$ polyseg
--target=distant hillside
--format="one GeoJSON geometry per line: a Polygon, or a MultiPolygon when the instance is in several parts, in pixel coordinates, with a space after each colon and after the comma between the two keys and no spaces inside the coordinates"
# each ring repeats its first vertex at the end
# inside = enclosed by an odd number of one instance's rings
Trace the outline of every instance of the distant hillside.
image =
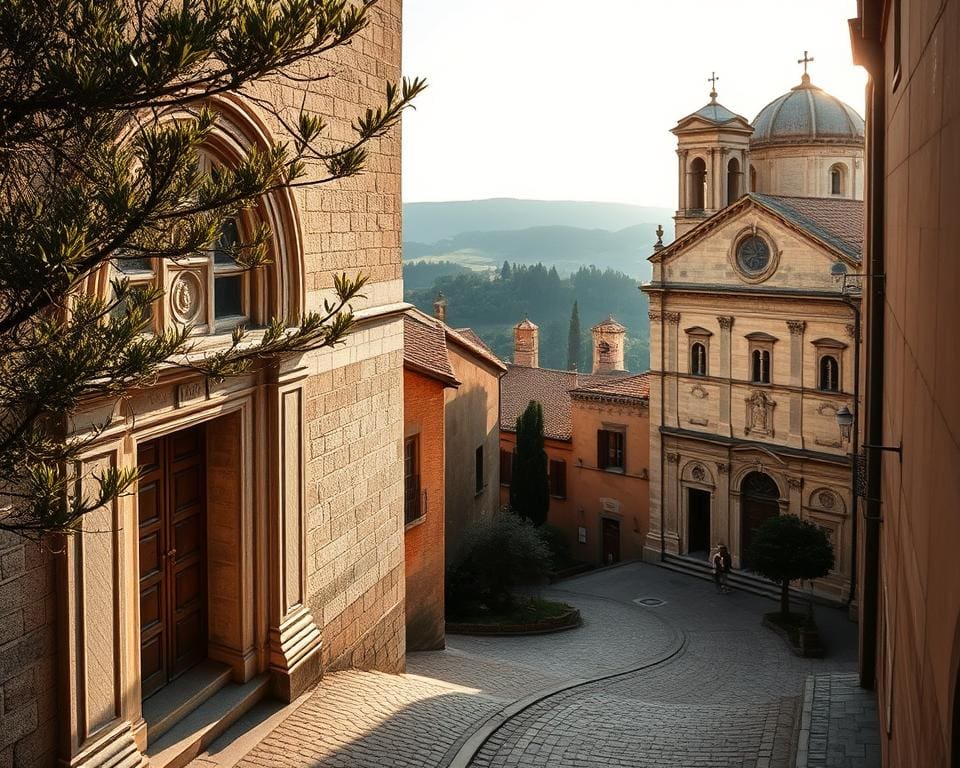
{"type": "Polygon", "coordinates": [[[404,261],[453,262],[474,269],[499,266],[505,261],[523,264],[543,263],[554,267],[563,275],[573,274],[582,266],[593,265],[602,268],[611,268],[640,279],[649,279],[650,266],[646,260],[656,239],[655,224],[645,223],[614,231],[603,229],[586,229],[569,226],[542,226],[516,230],[464,232],[431,244],[406,240],[404,244],[404,261]]]}
{"type": "Polygon", "coordinates": [[[641,224],[662,224],[666,229],[672,225],[672,211],[663,208],[599,202],[525,200],[506,198],[494,198],[485,200],[405,203],[403,207],[404,215],[404,240],[419,243],[433,243],[468,232],[515,230],[561,225],[583,229],[621,230],[641,224]]]}

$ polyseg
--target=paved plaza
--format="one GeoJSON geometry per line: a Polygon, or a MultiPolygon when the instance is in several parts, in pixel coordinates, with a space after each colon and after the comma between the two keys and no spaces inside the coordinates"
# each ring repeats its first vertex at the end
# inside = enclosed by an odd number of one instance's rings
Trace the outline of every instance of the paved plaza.
{"type": "Polygon", "coordinates": [[[295,707],[264,704],[196,761],[196,767],[239,765],[246,767],[287,766],[488,768],[606,766],[705,768],[793,768],[796,748],[806,765],[854,768],[879,766],[874,698],[856,687],[856,630],[840,609],[816,608],[828,655],[824,660],[800,659],[790,653],[780,638],[759,624],[763,613],[776,609],[773,601],[743,593],[718,595],[709,583],[649,565],[634,563],[593,573],[543,590],[543,596],[568,602],[582,610],[583,627],[551,635],[505,638],[449,636],[446,651],[409,654],[406,675],[351,671],[330,675],[295,707]]]}

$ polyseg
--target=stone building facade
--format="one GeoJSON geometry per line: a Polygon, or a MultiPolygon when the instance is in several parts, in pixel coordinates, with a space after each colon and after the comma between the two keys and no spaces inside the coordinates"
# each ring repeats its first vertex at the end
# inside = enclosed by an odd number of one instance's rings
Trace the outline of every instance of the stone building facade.
{"type": "MultiPolygon", "coordinates": [[[[140,465],[144,474],[137,491],[88,516],[81,532],[50,552],[5,537],[0,565],[0,608],[3,630],[0,671],[4,703],[0,764],[122,766],[181,764],[263,694],[291,700],[325,671],[352,665],[400,672],[404,666],[402,282],[400,248],[400,142],[397,132],[371,143],[367,174],[330,185],[272,194],[236,224],[241,229],[262,221],[271,228],[272,265],[244,276],[223,273],[212,256],[175,265],[149,264],[144,271],[168,290],[154,314],[156,324],[196,321],[198,352],[217,349],[241,319],[254,327],[274,315],[293,321],[331,295],[334,275],[343,271],[369,275],[366,298],[355,302],[358,323],[344,346],[265,364],[248,375],[216,384],[177,367],[162,371],[155,385],[120,402],[92,402],[74,417],[71,429],[79,436],[106,419],[111,425],[88,446],[82,468],[140,465]],[[188,713],[206,697],[217,704],[201,719],[188,713]]],[[[334,136],[348,137],[351,118],[382,102],[385,82],[400,78],[400,0],[387,0],[372,8],[370,26],[334,59],[305,66],[333,68],[335,77],[313,84],[304,107],[329,121],[334,136]]],[[[284,128],[245,99],[230,96],[212,102],[221,119],[207,149],[210,161],[226,162],[271,138],[284,139],[284,128]]],[[[298,110],[304,92],[285,85],[259,95],[298,110]]]]}
{"type": "Polygon", "coordinates": [[[591,374],[539,368],[531,363],[526,351],[537,344],[537,328],[527,319],[517,326],[515,358],[502,382],[500,452],[501,504],[508,505],[512,458],[516,445],[515,421],[532,399],[541,403],[544,415],[545,450],[549,459],[550,499],[548,522],[563,531],[572,558],[583,563],[606,564],[640,557],[647,534],[649,487],[649,389],[646,374],[629,374],[623,368],[625,328],[611,317],[592,328],[594,368],[591,374]]]}
{"type": "Polygon", "coordinates": [[[852,183],[827,197],[820,195],[822,184],[830,184],[833,164],[821,167],[822,154],[848,155],[847,181],[863,159],[862,119],[812,84],[805,73],[801,84],[763,109],[752,125],[715,101],[680,121],[675,131],[683,167],[677,240],[654,250],[652,282],[642,287],[650,299],[651,342],[650,409],[651,501],[645,556],[652,560],[678,555],[704,557],[720,542],[729,545],[735,568],[749,568],[745,554],[753,531],[769,516],[790,512],[824,528],[834,547],[836,563],[831,576],[816,583],[819,590],[836,598],[849,598],[856,529],[852,509],[851,445],[843,440],[835,416],[843,408],[856,411],[858,293],[843,290],[836,275],[859,271],[863,206],[852,183]],[[713,146],[712,158],[731,158],[720,173],[704,169],[702,146],[713,146]],[[808,149],[813,153],[802,173],[784,170],[808,149]],[[758,176],[767,194],[750,191],[758,176]],[[756,168],[758,150],[770,165],[756,168]],[[738,178],[735,167],[753,170],[738,178]],[[761,135],[756,145],[752,136],[754,126],[761,135]],[[718,208],[699,207],[705,199],[718,208]]]}
{"type": "Polygon", "coordinates": [[[936,2],[862,0],[851,26],[855,62],[867,68],[867,238],[865,246],[865,324],[866,398],[859,425],[867,468],[864,492],[860,619],[861,683],[877,690],[884,766],[895,768],[910,766],[960,766],[960,568],[956,562],[960,542],[960,404],[956,385],[960,359],[960,323],[957,312],[960,272],[957,244],[960,239],[960,38],[960,1],[936,2]]]}

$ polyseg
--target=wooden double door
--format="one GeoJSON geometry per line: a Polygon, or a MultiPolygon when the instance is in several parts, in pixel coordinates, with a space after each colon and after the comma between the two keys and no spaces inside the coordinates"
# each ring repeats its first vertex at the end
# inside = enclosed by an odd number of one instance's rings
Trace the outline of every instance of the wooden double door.
{"type": "Polygon", "coordinates": [[[141,697],[146,698],[205,658],[207,640],[205,431],[203,426],[180,431],[142,444],[138,447],[138,462],[141,472],[138,490],[140,625],[141,637],[141,697]]]}

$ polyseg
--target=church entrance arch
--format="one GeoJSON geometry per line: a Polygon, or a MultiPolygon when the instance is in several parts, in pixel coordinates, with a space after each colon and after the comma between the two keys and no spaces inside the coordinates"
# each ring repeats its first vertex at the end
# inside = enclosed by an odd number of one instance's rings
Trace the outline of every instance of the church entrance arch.
{"type": "Polygon", "coordinates": [[[746,475],[741,483],[741,543],[740,556],[741,568],[750,569],[747,552],[754,533],[767,519],[779,515],[779,490],[774,480],[767,474],[760,472],[751,472],[746,475]]]}

